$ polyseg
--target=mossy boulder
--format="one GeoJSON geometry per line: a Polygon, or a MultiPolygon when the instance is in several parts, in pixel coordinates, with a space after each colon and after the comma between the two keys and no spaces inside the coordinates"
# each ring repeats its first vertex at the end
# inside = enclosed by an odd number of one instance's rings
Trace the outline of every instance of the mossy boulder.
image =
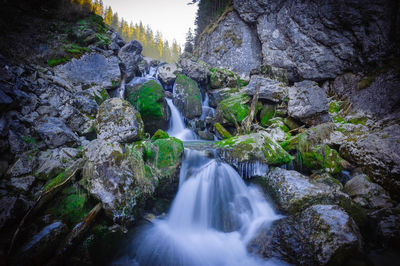
{"type": "Polygon", "coordinates": [[[158,139],[165,139],[169,138],[168,132],[167,134],[165,131],[164,131],[160,129],[156,131],[152,137],[151,140],[154,141],[158,139]]]}
{"type": "Polygon", "coordinates": [[[237,167],[240,164],[255,161],[265,164],[272,165],[283,165],[291,162],[292,158],[280,145],[270,138],[268,134],[264,132],[260,132],[251,134],[233,137],[228,139],[217,142],[216,145],[221,158],[237,167]]]}
{"type": "Polygon", "coordinates": [[[266,104],[267,105],[262,105],[262,107],[260,113],[260,125],[264,127],[267,127],[268,123],[268,121],[274,117],[275,113],[275,107],[274,105],[270,105],[266,104]]]}
{"type": "Polygon", "coordinates": [[[145,83],[137,89],[129,92],[127,96],[129,101],[140,113],[144,123],[145,130],[151,134],[153,134],[159,129],[167,129],[170,116],[170,111],[165,99],[164,91],[161,85],[154,80],[150,80],[145,83]]]}
{"type": "Polygon", "coordinates": [[[135,110],[129,102],[118,98],[106,99],[100,106],[96,118],[95,126],[98,138],[111,142],[129,142],[140,139],[144,136],[144,125],[140,113],[135,110]]]}
{"type": "Polygon", "coordinates": [[[173,96],[173,102],[181,113],[183,114],[183,116],[189,119],[192,119],[196,117],[200,117],[202,113],[202,108],[201,101],[200,90],[196,82],[190,78],[182,74],[178,74],[175,82],[173,96]]]}
{"type": "Polygon", "coordinates": [[[224,88],[235,88],[238,86],[239,76],[227,69],[219,68],[215,68],[210,71],[212,72],[210,80],[210,84],[213,89],[224,88]]]}
{"type": "Polygon", "coordinates": [[[229,97],[221,101],[217,108],[216,113],[216,118],[223,126],[228,124],[233,126],[236,123],[240,124],[249,114],[250,109],[247,103],[249,103],[250,99],[247,95],[238,93],[229,96],[229,97]]]}
{"type": "Polygon", "coordinates": [[[282,118],[278,117],[276,118],[270,119],[267,124],[270,126],[266,129],[266,130],[274,141],[278,142],[282,142],[287,140],[289,139],[291,135],[288,128],[284,123],[282,118]]]}
{"type": "Polygon", "coordinates": [[[214,126],[215,129],[218,135],[223,139],[227,139],[232,137],[230,133],[219,123],[215,123],[214,126]]]}

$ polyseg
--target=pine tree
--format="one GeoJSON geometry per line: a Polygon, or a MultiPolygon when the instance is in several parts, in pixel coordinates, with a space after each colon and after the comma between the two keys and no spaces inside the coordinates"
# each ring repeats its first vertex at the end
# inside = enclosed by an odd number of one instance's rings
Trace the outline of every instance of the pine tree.
{"type": "Polygon", "coordinates": [[[193,51],[193,48],[194,40],[191,28],[190,27],[186,36],[186,41],[184,51],[190,53],[194,52],[193,51]]]}
{"type": "Polygon", "coordinates": [[[163,42],[161,33],[158,31],[157,31],[155,39],[157,49],[158,55],[157,53],[158,57],[155,59],[161,59],[163,54],[163,47],[164,43],[163,42]]]}
{"type": "Polygon", "coordinates": [[[104,16],[104,21],[107,25],[111,25],[112,20],[113,16],[113,14],[111,6],[109,6],[106,10],[104,16]]]}

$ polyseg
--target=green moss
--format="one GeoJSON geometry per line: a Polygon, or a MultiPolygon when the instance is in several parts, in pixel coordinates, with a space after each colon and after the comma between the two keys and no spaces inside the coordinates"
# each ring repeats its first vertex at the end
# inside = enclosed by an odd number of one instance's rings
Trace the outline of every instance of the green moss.
{"type": "Polygon", "coordinates": [[[185,100],[186,98],[186,106],[201,106],[201,103],[200,90],[196,82],[190,78],[182,74],[177,74],[177,77],[175,82],[176,86],[184,87],[184,91],[186,95],[185,100]]]}
{"type": "Polygon", "coordinates": [[[165,131],[164,131],[160,129],[156,131],[152,137],[151,140],[154,141],[158,139],[165,139],[169,138],[168,132],[167,134],[165,131]]]}
{"type": "Polygon", "coordinates": [[[223,139],[227,139],[232,137],[230,133],[219,123],[215,123],[214,126],[215,129],[218,133],[223,139]]]}
{"type": "Polygon", "coordinates": [[[260,122],[261,126],[266,127],[268,124],[269,120],[273,118],[275,114],[275,108],[271,105],[264,105],[262,108],[260,115],[260,122]]]}
{"type": "Polygon", "coordinates": [[[271,127],[283,129],[282,130],[287,133],[289,132],[289,129],[283,121],[284,120],[280,117],[276,117],[276,118],[269,119],[267,124],[271,127]]]}
{"type": "Polygon", "coordinates": [[[289,154],[282,148],[270,139],[266,137],[266,140],[264,148],[264,153],[267,163],[271,165],[278,165],[278,166],[290,163],[292,160],[292,156],[289,154]]]}
{"type": "Polygon", "coordinates": [[[223,46],[218,46],[214,51],[215,53],[219,53],[219,51],[223,50],[221,49],[225,49],[225,47],[223,46]]]}
{"type": "Polygon", "coordinates": [[[237,87],[239,88],[247,86],[249,84],[249,80],[244,80],[240,78],[238,78],[237,81],[237,87]]]}
{"type": "Polygon", "coordinates": [[[341,109],[343,105],[343,102],[341,101],[333,101],[329,103],[329,113],[334,114],[334,113],[338,113],[341,109]]]}
{"type": "Polygon", "coordinates": [[[184,148],[182,141],[176,138],[172,137],[167,139],[158,139],[152,142],[155,148],[149,155],[149,160],[156,168],[160,170],[161,174],[164,176],[168,176],[176,172],[177,168],[179,165],[181,156],[183,152],[184,148]]]}
{"type": "Polygon", "coordinates": [[[336,150],[332,149],[327,145],[316,145],[310,149],[301,151],[301,157],[303,166],[304,166],[310,169],[322,169],[328,173],[335,174],[339,173],[342,169],[341,163],[342,159],[336,150]]]}
{"type": "Polygon", "coordinates": [[[48,60],[47,62],[50,67],[53,67],[67,62],[68,59],[65,57],[61,57],[63,58],[53,58],[48,60]]]}
{"type": "Polygon", "coordinates": [[[98,105],[100,105],[106,100],[109,98],[109,95],[107,91],[104,88],[100,90],[100,95],[96,94],[95,92],[93,93],[94,99],[98,105]]]}
{"type": "Polygon", "coordinates": [[[249,101],[249,97],[247,95],[243,94],[234,94],[225,99],[221,101],[218,107],[221,111],[224,119],[225,119],[231,123],[235,123],[233,117],[235,117],[236,121],[239,123],[241,123],[245,117],[249,116],[249,106],[245,104],[249,101]]]}
{"type": "Polygon", "coordinates": [[[51,180],[44,186],[43,191],[46,192],[50,190],[54,187],[62,183],[67,177],[68,170],[66,170],[57,175],[54,179],[51,180]]]}
{"type": "Polygon", "coordinates": [[[365,117],[358,117],[354,118],[351,118],[347,120],[347,122],[357,125],[363,125],[365,126],[367,122],[367,118],[365,117]]]}
{"type": "Polygon", "coordinates": [[[164,92],[162,86],[155,81],[154,80],[150,80],[137,89],[130,92],[128,96],[128,101],[140,112],[141,116],[145,121],[148,119],[159,119],[163,117],[164,92]]]}

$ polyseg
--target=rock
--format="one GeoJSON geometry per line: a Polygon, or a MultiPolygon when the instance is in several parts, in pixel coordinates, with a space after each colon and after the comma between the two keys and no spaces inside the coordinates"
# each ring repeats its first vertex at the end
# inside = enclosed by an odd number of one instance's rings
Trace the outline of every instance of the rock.
{"type": "Polygon", "coordinates": [[[0,199],[0,229],[2,229],[8,226],[13,226],[19,222],[20,220],[25,214],[32,204],[33,203],[26,200],[22,197],[6,196],[2,196],[0,199]]]}
{"type": "Polygon", "coordinates": [[[203,62],[200,62],[193,59],[190,54],[188,54],[184,53],[180,58],[178,64],[182,69],[183,74],[201,84],[206,84],[208,83],[208,79],[211,74],[210,69],[209,71],[209,66],[203,62]]]}
{"type": "Polygon", "coordinates": [[[242,76],[248,76],[251,70],[257,68],[261,65],[261,47],[254,30],[240,19],[236,12],[230,12],[224,14],[215,25],[212,29],[204,31],[204,32],[200,38],[195,53],[200,59],[213,66],[227,68],[242,76]]]}
{"type": "Polygon", "coordinates": [[[276,112],[276,105],[268,104],[262,104],[261,110],[259,114],[260,118],[260,125],[267,128],[269,120],[273,118],[275,116],[276,112]]]}
{"type": "Polygon", "coordinates": [[[129,82],[135,75],[137,71],[138,73],[138,64],[142,59],[141,53],[142,51],[142,45],[136,40],[132,40],[121,48],[118,53],[118,56],[121,61],[121,72],[125,74],[126,76],[126,82],[129,82]]]}
{"type": "Polygon", "coordinates": [[[116,83],[120,82],[120,71],[118,63],[118,58],[114,56],[107,58],[103,55],[96,53],[92,53],[84,55],[79,59],[74,59],[66,64],[55,67],[54,70],[55,74],[65,80],[69,80],[73,85],[80,85],[89,86],[98,85],[104,88],[109,88],[114,87],[116,83]]]}
{"type": "Polygon", "coordinates": [[[97,103],[93,100],[91,100],[81,95],[76,95],[73,100],[72,105],[79,110],[84,113],[91,116],[95,117],[97,113],[98,109],[98,107],[97,103]]]}
{"type": "Polygon", "coordinates": [[[386,247],[398,248],[400,244],[400,210],[397,206],[397,208],[383,208],[375,211],[369,214],[370,225],[369,230],[370,234],[375,242],[381,246],[386,247]]]}
{"type": "Polygon", "coordinates": [[[230,133],[219,123],[215,123],[214,126],[215,130],[217,134],[217,136],[218,136],[222,139],[227,139],[232,137],[230,133]]]}
{"type": "Polygon", "coordinates": [[[253,75],[250,79],[250,83],[245,87],[243,91],[248,95],[254,96],[256,92],[257,87],[258,83],[260,87],[259,94],[259,99],[265,99],[274,102],[281,102],[288,97],[288,87],[284,84],[259,75],[253,75]]]}
{"type": "Polygon", "coordinates": [[[399,199],[400,191],[400,156],[398,151],[400,150],[400,125],[392,125],[379,131],[367,134],[358,138],[353,141],[347,141],[343,143],[340,148],[340,154],[351,162],[353,162],[363,168],[364,172],[375,182],[382,186],[386,190],[388,191],[393,199],[399,199]]]}
{"type": "Polygon", "coordinates": [[[281,142],[285,141],[290,138],[289,128],[285,125],[282,118],[273,118],[268,120],[268,123],[269,127],[265,131],[269,134],[270,138],[277,142],[281,142]]]}
{"type": "Polygon", "coordinates": [[[202,112],[202,107],[201,103],[200,90],[198,86],[195,81],[186,76],[182,74],[178,74],[175,84],[173,94],[173,101],[176,106],[183,116],[189,119],[193,119],[193,118],[201,116],[202,112]]]}
{"type": "Polygon", "coordinates": [[[65,147],[67,148],[61,148],[43,151],[38,154],[38,166],[35,171],[35,175],[40,179],[47,180],[53,178],[66,169],[72,165],[79,152],[79,149],[71,148],[65,147]]]}
{"type": "Polygon", "coordinates": [[[286,85],[290,84],[289,83],[287,70],[282,68],[274,67],[266,64],[260,66],[260,69],[256,69],[251,72],[251,75],[262,75],[263,77],[277,81],[286,85]]]}
{"type": "Polygon", "coordinates": [[[160,129],[156,131],[152,137],[151,140],[154,141],[158,139],[165,139],[169,138],[168,132],[167,134],[165,131],[164,131],[160,129]]]}
{"type": "Polygon", "coordinates": [[[143,135],[144,131],[143,121],[139,113],[133,108],[129,102],[118,98],[112,98],[107,100],[100,105],[98,113],[96,117],[96,121],[95,125],[98,138],[112,142],[129,142],[140,139],[143,135]]]}
{"type": "Polygon", "coordinates": [[[117,223],[128,224],[132,223],[137,217],[138,212],[147,197],[153,193],[152,176],[145,176],[144,163],[142,157],[136,150],[129,150],[129,153],[124,154],[121,144],[104,141],[106,140],[97,139],[89,143],[84,149],[84,156],[86,160],[83,172],[83,183],[85,187],[91,195],[101,201],[106,214],[117,223]]]}
{"type": "Polygon", "coordinates": [[[144,126],[147,133],[148,132],[152,135],[159,129],[168,129],[170,116],[170,110],[166,102],[162,86],[155,81],[151,80],[142,85],[137,89],[129,92],[127,98],[130,103],[139,111],[144,122],[144,126]]]}
{"type": "MultiPolygon", "coordinates": [[[[390,16],[397,13],[399,8],[389,1],[376,2],[370,1],[361,3],[305,2],[292,3],[288,1],[244,1],[234,0],[234,7],[242,19],[257,26],[257,31],[255,35],[260,40],[262,47],[263,63],[288,70],[289,79],[293,81],[304,79],[317,80],[324,80],[333,78],[346,71],[352,66],[374,62],[382,58],[391,47],[390,30],[397,22],[390,20],[390,16]],[[369,32],[368,37],[364,32],[369,32]],[[377,17],[377,13],[383,15],[377,17]]],[[[215,38],[206,40],[210,43],[220,40],[215,38]]],[[[225,21],[219,24],[220,28],[225,21]]]]}
{"type": "Polygon", "coordinates": [[[233,165],[237,168],[239,164],[255,161],[265,164],[272,165],[283,165],[291,162],[292,158],[286,151],[281,148],[281,146],[271,139],[270,139],[268,134],[260,132],[246,135],[238,136],[223,140],[216,143],[218,149],[218,153],[222,159],[233,165]]]}
{"type": "Polygon", "coordinates": [[[229,88],[224,88],[222,89],[208,90],[209,100],[210,101],[209,103],[211,107],[216,108],[218,108],[217,107],[221,101],[225,99],[234,92],[237,92],[237,90],[229,88]]]}
{"type": "Polygon", "coordinates": [[[21,252],[22,256],[17,259],[18,260],[26,262],[28,261],[35,264],[42,264],[46,262],[53,254],[53,253],[64,236],[67,234],[68,230],[67,226],[63,223],[59,221],[56,221],[51,224],[46,226],[38,233],[31,238],[23,247],[21,252]]]}
{"type": "Polygon", "coordinates": [[[176,64],[173,64],[167,63],[159,67],[158,68],[158,79],[165,85],[173,85],[176,79],[175,71],[177,71],[177,67],[176,64]]]}
{"type": "Polygon", "coordinates": [[[56,148],[61,146],[70,145],[75,145],[80,143],[78,136],[69,128],[65,125],[63,121],[58,118],[54,117],[49,117],[44,119],[41,123],[36,126],[36,131],[41,138],[49,148],[56,148]]]}
{"type": "Polygon", "coordinates": [[[212,73],[210,79],[210,84],[212,89],[224,88],[228,87],[229,88],[235,88],[238,86],[238,82],[239,76],[232,72],[227,69],[221,68],[215,68],[211,70],[212,73]]]}
{"type": "Polygon", "coordinates": [[[299,265],[338,265],[343,263],[361,248],[361,236],[357,227],[352,218],[348,216],[345,211],[338,206],[334,205],[314,205],[294,217],[284,218],[275,222],[270,228],[261,228],[255,238],[249,242],[249,247],[250,251],[261,255],[264,257],[277,257],[286,260],[287,262],[299,265]]]}
{"type": "Polygon", "coordinates": [[[328,122],[329,118],[328,113],[328,102],[327,97],[322,89],[315,83],[311,81],[303,81],[295,84],[293,87],[289,87],[289,95],[288,110],[289,116],[299,120],[308,125],[314,125],[319,124],[324,122],[328,122]]]}
{"type": "Polygon", "coordinates": [[[17,190],[24,192],[28,192],[35,180],[35,177],[33,176],[25,176],[27,177],[11,178],[10,182],[10,186],[16,190],[17,190]]]}
{"type": "Polygon", "coordinates": [[[80,111],[74,107],[68,104],[66,104],[62,109],[60,115],[60,116],[64,122],[71,130],[75,132],[80,136],[86,136],[94,131],[94,120],[95,118],[91,116],[80,111]]]}
{"type": "Polygon", "coordinates": [[[240,124],[249,114],[250,109],[247,103],[251,100],[246,94],[236,93],[238,94],[233,94],[221,101],[218,106],[215,115],[216,120],[223,125],[235,125],[236,123],[240,124]]]}
{"type": "Polygon", "coordinates": [[[343,192],[344,192],[351,196],[352,199],[364,208],[371,209],[375,209],[388,208],[392,207],[392,204],[390,198],[382,187],[374,183],[370,180],[368,176],[362,174],[354,177],[345,184],[343,192]]]}
{"type": "Polygon", "coordinates": [[[8,170],[7,175],[11,176],[12,177],[17,177],[29,174],[33,174],[33,169],[36,167],[37,163],[37,159],[35,155],[32,151],[28,151],[19,156],[19,157],[15,163],[11,165],[11,166],[8,170]]]}

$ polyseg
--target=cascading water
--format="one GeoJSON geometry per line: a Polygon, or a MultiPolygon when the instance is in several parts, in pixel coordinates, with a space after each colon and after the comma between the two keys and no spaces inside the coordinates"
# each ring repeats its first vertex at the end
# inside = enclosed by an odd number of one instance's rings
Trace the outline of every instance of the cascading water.
{"type": "Polygon", "coordinates": [[[166,100],[169,107],[170,107],[171,113],[170,126],[168,131],[167,129],[167,133],[171,136],[178,138],[184,141],[190,140],[194,140],[198,139],[198,138],[195,133],[191,130],[185,127],[185,125],[182,116],[174,104],[173,105],[172,99],[166,99],[166,100]]]}
{"type": "MultiPolygon", "coordinates": [[[[171,120],[168,134],[187,142],[179,176],[179,188],[168,215],[163,219],[157,219],[149,226],[140,230],[130,248],[130,254],[117,261],[113,265],[149,265],[154,266],[185,265],[196,266],[208,265],[212,266],[257,265],[274,265],[281,262],[272,259],[266,261],[251,255],[247,251],[247,245],[262,224],[263,228],[281,217],[276,214],[256,187],[246,185],[241,177],[230,165],[219,160],[209,142],[193,142],[197,137],[193,131],[185,127],[182,116],[170,98],[166,100],[171,110],[171,120]]],[[[203,102],[203,114],[205,118],[210,112],[207,94],[203,102]]],[[[257,166],[257,171],[267,169],[257,166]]],[[[249,168],[241,171],[251,172],[249,168]]]]}
{"type": "Polygon", "coordinates": [[[214,108],[210,107],[209,102],[209,97],[207,93],[205,93],[204,99],[202,101],[202,114],[200,118],[202,120],[204,120],[207,116],[212,117],[214,116],[215,110],[214,108]]]}

